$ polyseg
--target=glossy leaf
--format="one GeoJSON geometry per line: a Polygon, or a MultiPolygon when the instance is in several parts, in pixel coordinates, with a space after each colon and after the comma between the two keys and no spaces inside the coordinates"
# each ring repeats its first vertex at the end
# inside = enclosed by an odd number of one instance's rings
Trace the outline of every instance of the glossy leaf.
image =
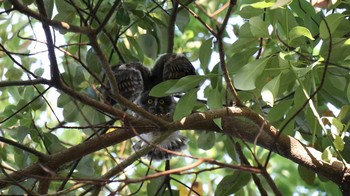
{"type": "Polygon", "coordinates": [[[312,170],[306,168],[300,165],[298,167],[298,171],[301,178],[308,184],[312,184],[315,180],[316,175],[315,174],[312,170]]]}
{"type": "Polygon", "coordinates": [[[274,3],[272,2],[261,1],[259,2],[253,3],[245,5],[244,5],[241,7],[250,6],[254,8],[258,8],[261,9],[270,7],[274,5],[274,3]]]}
{"type": "Polygon", "coordinates": [[[344,148],[345,143],[343,139],[338,135],[336,137],[335,135],[334,144],[335,148],[340,151],[342,151],[344,148]]]}
{"type": "Polygon", "coordinates": [[[197,101],[197,89],[192,89],[180,98],[176,105],[175,114],[174,112],[173,118],[175,121],[180,119],[191,114],[194,107],[197,101]]]}
{"type": "Polygon", "coordinates": [[[251,179],[251,174],[250,174],[246,172],[235,172],[235,174],[233,175],[228,175],[223,178],[218,185],[217,190],[216,188],[215,195],[217,196],[221,196],[233,194],[238,191],[248,183],[251,179]]]}
{"type": "Polygon", "coordinates": [[[249,20],[249,24],[251,25],[251,30],[252,34],[256,37],[267,37],[269,36],[268,29],[268,25],[267,23],[263,21],[261,17],[257,16],[258,17],[254,17],[249,20]]]}
{"type": "Polygon", "coordinates": [[[290,41],[291,41],[295,39],[303,36],[306,37],[311,40],[315,40],[314,39],[310,31],[306,28],[301,26],[297,26],[297,27],[292,28],[290,32],[289,31],[290,41]]]}
{"type": "Polygon", "coordinates": [[[290,3],[292,0],[277,0],[275,4],[270,8],[272,9],[276,9],[274,8],[282,7],[290,3]]]}
{"type": "Polygon", "coordinates": [[[334,33],[338,27],[338,26],[344,22],[345,18],[345,16],[341,14],[333,14],[327,17],[326,17],[325,21],[322,21],[320,25],[320,35],[322,39],[328,39],[330,33],[334,33]]]}
{"type": "Polygon", "coordinates": [[[206,77],[198,75],[190,75],[182,78],[178,80],[169,80],[161,83],[152,88],[151,92],[150,90],[150,95],[158,97],[166,96],[171,94],[188,91],[199,86],[206,78],[206,77]]]}
{"type": "Polygon", "coordinates": [[[157,56],[158,44],[156,40],[153,35],[148,34],[144,34],[138,37],[138,42],[140,45],[144,53],[145,54],[150,58],[151,58],[155,59],[157,56]]]}
{"type": "Polygon", "coordinates": [[[199,50],[199,59],[201,64],[201,68],[204,70],[208,69],[207,67],[211,58],[212,53],[213,49],[213,38],[209,38],[211,39],[206,40],[201,46],[199,50]]]}
{"type": "Polygon", "coordinates": [[[244,66],[239,70],[237,72],[233,77],[234,81],[235,87],[242,90],[252,90],[256,88],[255,83],[255,82],[257,78],[263,71],[269,59],[270,58],[261,58],[263,59],[256,60],[249,63],[244,66]]]}
{"type": "Polygon", "coordinates": [[[266,84],[263,88],[261,92],[262,98],[266,103],[272,107],[273,107],[275,99],[276,99],[279,90],[280,82],[281,74],[274,78],[266,84]]]}

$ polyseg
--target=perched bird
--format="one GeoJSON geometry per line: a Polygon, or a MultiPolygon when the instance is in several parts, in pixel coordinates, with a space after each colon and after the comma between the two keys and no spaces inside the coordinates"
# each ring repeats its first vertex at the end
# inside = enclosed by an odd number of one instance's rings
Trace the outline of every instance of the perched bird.
{"type": "MultiPolygon", "coordinates": [[[[183,54],[166,54],[158,58],[152,70],[150,70],[140,63],[132,63],[122,64],[113,69],[114,74],[118,84],[118,89],[120,94],[152,114],[160,116],[172,116],[174,112],[176,103],[173,96],[159,97],[155,97],[149,96],[149,91],[156,85],[166,80],[179,79],[188,75],[195,75],[195,69],[189,60],[183,54]]],[[[158,145],[163,148],[173,151],[180,151],[186,147],[187,138],[176,131],[158,145]]],[[[138,150],[146,144],[150,142],[162,133],[156,131],[150,133],[139,135],[142,139],[134,145],[134,149],[138,150]]],[[[156,160],[169,159],[173,156],[159,148],[155,147],[155,149],[148,153],[147,157],[156,160]]],[[[109,102],[113,105],[116,103],[113,99],[109,102]]],[[[112,99],[107,97],[107,100],[112,99]]],[[[139,116],[136,113],[135,116],[139,116]]]]}
{"type": "Polygon", "coordinates": [[[165,54],[160,57],[159,57],[154,66],[152,70],[152,76],[153,82],[155,85],[166,80],[179,79],[186,76],[191,75],[196,75],[195,70],[192,64],[191,63],[184,55],[180,54],[165,54]]]}
{"type": "MultiPolygon", "coordinates": [[[[138,105],[147,111],[155,115],[162,117],[168,116],[172,116],[175,108],[175,101],[172,96],[161,97],[157,97],[149,96],[149,91],[144,91],[141,95],[134,103],[138,105]]],[[[181,135],[176,131],[169,136],[159,144],[151,151],[146,155],[148,159],[157,160],[167,160],[171,158],[173,154],[170,154],[157,147],[158,146],[165,149],[178,152],[186,148],[186,143],[188,140],[185,136],[181,135]]],[[[137,150],[141,149],[143,146],[148,144],[152,142],[152,140],[160,136],[162,132],[156,131],[148,133],[139,135],[141,139],[134,145],[134,149],[137,150]]]]}
{"type": "MultiPolygon", "coordinates": [[[[151,81],[151,71],[146,67],[142,64],[137,62],[132,62],[134,63],[130,63],[118,65],[113,69],[113,72],[117,82],[118,86],[119,93],[124,97],[132,102],[136,100],[144,90],[148,90],[152,88],[153,85],[151,81]]],[[[107,93],[110,93],[110,90],[105,93],[105,98],[112,106],[117,102],[111,98],[111,94],[107,95],[107,93]]]]}

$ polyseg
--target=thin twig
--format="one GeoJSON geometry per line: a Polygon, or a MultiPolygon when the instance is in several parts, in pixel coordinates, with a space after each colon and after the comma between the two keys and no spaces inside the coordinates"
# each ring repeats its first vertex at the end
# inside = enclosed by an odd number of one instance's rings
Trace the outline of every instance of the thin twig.
{"type": "Polygon", "coordinates": [[[223,72],[225,81],[227,85],[228,89],[232,95],[235,99],[235,102],[237,106],[244,106],[241,102],[238,96],[238,94],[235,88],[232,80],[228,72],[227,65],[226,67],[225,55],[223,39],[223,35],[225,31],[228,21],[234,6],[236,5],[236,1],[234,0],[230,0],[230,4],[229,6],[225,17],[223,23],[220,28],[218,26],[217,31],[218,31],[216,35],[217,40],[219,49],[220,64],[223,72]]]}
{"type": "Polygon", "coordinates": [[[193,11],[186,6],[180,1],[178,0],[174,0],[178,3],[186,10],[196,19],[207,29],[210,33],[216,37],[217,36],[215,31],[208,25],[193,11]]]}

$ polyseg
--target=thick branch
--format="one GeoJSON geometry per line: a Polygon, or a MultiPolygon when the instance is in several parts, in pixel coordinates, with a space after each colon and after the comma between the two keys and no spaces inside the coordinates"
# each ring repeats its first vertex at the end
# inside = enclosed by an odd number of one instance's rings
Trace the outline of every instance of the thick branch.
{"type": "MultiPolygon", "coordinates": [[[[169,130],[190,129],[199,130],[220,131],[216,126],[212,119],[221,117],[223,122],[223,128],[225,133],[232,136],[241,138],[249,142],[253,143],[259,131],[260,124],[264,124],[264,131],[257,140],[257,145],[269,149],[278,131],[272,126],[266,123],[263,118],[247,108],[230,107],[203,113],[196,113],[190,116],[168,126],[169,130]]],[[[307,147],[297,140],[292,137],[281,134],[276,144],[275,152],[286,158],[287,158],[320,174],[331,180],[342,187],[350,186],[349,175],[349,171],[346,172],[342,164],[335,160],[330,163],[321,160],[322,153],[311,147],[307,147]]],[[[94,138],[88,141],[58,153],[51,155],[47,161],[35,164],[20,171],[10,174],[11,178],[15,179],[19,181],[27,178],[32,175],[45,175],[45,172],[40,165],[42,165],[53,170],[56,169],[64,164],[99,150],[106,146],[115,145],[136,135],[133,131],[126,129],[119,129],[119,130],[103,135],[98,138],[94,138]]],[[[156,127],[150,127],[148,122],[134,122],[133,127],[140,133],[144,133],[156,129],[156,127]]],[[[0,180],[0,188],[7,186],[10,180],[6,178],[0,180]]]]}
{"type": "MultiPolygon", "coordinates": [[[[296,139],[287,135],[281,134],[280,135],[275,145],[274,151],[284,157],[291,160],[296,163],[314,171],[315,172],[322,175],[340,186],[344,186],[344,182],[347,186],[350,186],[350,181],[345,182],[343,178],[350,174],[345,172],[345,168],[343,164],[338,160],[332,159],[330,163],[323,161],[321,157],[322,153],[314,148],[306,146],[296,139]]],[[[263,119],[256,115],[249,119],[255,123],[248,123],[246,119],[239,118],[230,116],[223,119],[223,128],[226,133],[232,136],[241,138],[249,142],[253,143],[257,136],[259,132],[259,126],[266,123],[263,119]]],[[[278,131],[272,126],[267,123],[264,127],[264,131],[259,137],[256,144],[267,149],[270,149],[278,133],[278,131]]]]}

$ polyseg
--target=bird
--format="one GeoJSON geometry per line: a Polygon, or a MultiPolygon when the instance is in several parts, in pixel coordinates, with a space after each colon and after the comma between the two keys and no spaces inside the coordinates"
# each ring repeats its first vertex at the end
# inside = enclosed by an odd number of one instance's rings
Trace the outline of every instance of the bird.
{"type": "MultiPolygon", "coordinates": [[[[124,97],[132,102],[134,102],[141,94],[144,90],[149,89],[153,86],[151,82],[151,71],[146,67],[142,64],[138,62],[129,63],[121,64],[114,66],[113,71],[114,76],[116,80],[119,93],[124,97]]],[[[108,87],[106,91],[104,91],[104,95],[106,102],[112,105],[116,105],[116,101],[112,97],[110,93],[110,87],[111,86],[107,85],[108,87]]]]}
{"type": "MultiPolygon", "coordinates": [[[[116,66],[113,70],[118,86],[119,94],[128,99],[152,114],[163,117],[168,116],[172,116],[175,110],[176,102],[172,95],[164,97],[154,97],[149,95],[150,90],[159,83],[169,80],[179,79],[186,76],[196,74],[195,69],[191,63],[183,54],[172,53],[168,53],[160,56],[156,61],[152,69],[149,69],[141,63],[137,62],[127,63],[116,66]]],[[[169,150],[178,152],[186,148],[187,138],[176,131],[158,145],[158,146],[169,150]]],[[[141,139],[132,147],[136,150],[138,150],[161,134],[158,130],[150,133],[140,135],[141,139]]],[[[169,160],[172,156],[172,155],[156,147],[146,155],[146,157],[155,160],[169,160]]],[[[112,105],[117,104],[115,100],[109,101],[112,105]]],[[[140,117],[138,114],[134,113],[135,117],[140,117]]]]}
{"type": "MultiPolygon", "coordinates": [[[[160,117],[171,117],[175,109],[175,101],[172,96],[160,97],[154,97],[149,95],[149,91],[144,91],[141,95],[135,102],[136,105],[138,105],[147,111],[151,113],[160,117]]],[[[162,148],[172,151],[179,152],[186,148],[186,144],[188,140],[185,136],[179,134],[179,131],[175,131],[164,140],[160,143],[152,150],[145,157],[152,160],[169,160],[174,156],[170,153],[166,152],[161,149],[162,148]]],[[[138,137],[142,138],[132,147],[137,151],[146,145],[152,142],[153,140],[161,135],[161,131],[153,131],[153,132],[142,134],[138,137]]]]}
{"type": "Polygon", "coordinates": [[[183,54],[169,53],[170,54],[165,54],[159,57],[156,62],[151,72],[152,72],[152,77],[154,85],[158,84],[164,81],[169,80],[179,79],[186,76],[190,75],[194,75],[196,74],[194,66],[191,63],[183,54]]]}

